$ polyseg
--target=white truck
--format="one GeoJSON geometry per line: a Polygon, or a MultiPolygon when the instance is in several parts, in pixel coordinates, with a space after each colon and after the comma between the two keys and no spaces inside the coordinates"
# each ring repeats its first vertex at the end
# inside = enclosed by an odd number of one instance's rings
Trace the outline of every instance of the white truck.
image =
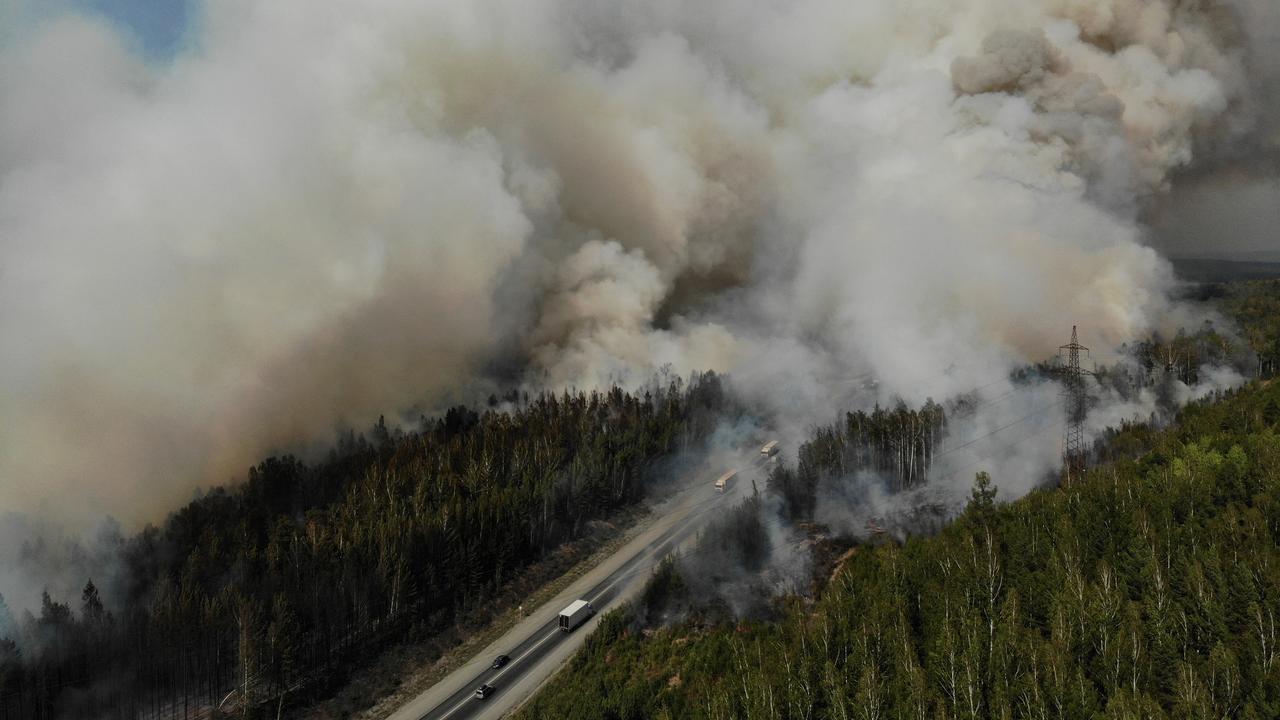
{"type": "Polygon", "coordinates": [[[564,632],[571,632],[595,614],[595,609],[587,601],[579,599],[567,606],[559,615],[559,629],[564,632]]]}
{"type": "Polygon", "coordinates": [[[719,492],[724,492],[728,490],[737,474],[737,470],[731,470],[719,477],[714,484],[715,489],[719,492]]]}
{"type": "Polygon", "coordinates": [[[772,457],[778,453],[778,440],[772,440],[765,444],[760,451],[763,457],[768,458],[772,457]]]}

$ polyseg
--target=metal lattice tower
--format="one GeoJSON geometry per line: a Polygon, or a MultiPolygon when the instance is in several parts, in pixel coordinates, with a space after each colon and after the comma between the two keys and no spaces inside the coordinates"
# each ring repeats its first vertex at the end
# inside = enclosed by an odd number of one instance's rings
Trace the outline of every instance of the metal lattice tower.
{"type": "Polygon", "coordinates": [[[1059,357],[1064,361],[1059,371],[1062,376],[1063,388],[1061,392],[1066,410],[1066,421],[1062,445],[1062,461],[1065,484],[1075,479],[1086,467],[1086,452],[1083,427],[1087,408],[1087,396],[1085,390],[1084,376],[1090,373],[1081,369],[1080,362],[1081,350],[1087,355],[1090,349],[1079,344],[1076,326],[1073,326],[1070,343],[1059,347],[1059,357]],[[1064,350],[1067,357],[1062,358],[1064,350]]]}

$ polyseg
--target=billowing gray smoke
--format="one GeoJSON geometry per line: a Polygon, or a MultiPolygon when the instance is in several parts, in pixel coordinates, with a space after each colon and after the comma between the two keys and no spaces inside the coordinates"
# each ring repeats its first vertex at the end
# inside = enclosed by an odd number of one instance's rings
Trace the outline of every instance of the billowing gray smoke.
{"type": "Polygon", "coordinates": [[[372,0],[365,2],[209,0],[195,46],[164,67],[142,63],[104,23],[19,0],[0,3],[0,225],[0,508],[95,515],[106,511],[131,524],[185,499],[194,485],[225,481],[265,452],[327,438],[337,424],[359,424],[417,401],[428,406],[488,385],[496,368],[528,382],[553,386],[639,380],[657,368],[729,370],[785,418],[827,418],[858,386],[843,381],[874,372],[879,397],[942,398],[1052,351],[1075,322],[1099,348],[1188,321],[1166,300],[1171,271],[1145,243],[1137,212],[1199,153],[1260,137],[1255,78],[1274,77],[1275,55],[1253,52],[1240,12],[1272,20],[1271,0],[1187,4],[1170,0],[907,0],[599,3],[586,0],[372,0]]]}

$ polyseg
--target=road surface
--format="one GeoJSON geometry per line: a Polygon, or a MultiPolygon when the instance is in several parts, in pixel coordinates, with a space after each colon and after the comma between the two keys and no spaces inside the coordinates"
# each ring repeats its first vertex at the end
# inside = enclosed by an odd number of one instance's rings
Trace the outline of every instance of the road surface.
{"type": "MultiPolygon", "coordinates": [[[[715,491],[710,478],[683,490],[654,510],[661,516],[651,526],[556,597],[532,613],[470,661],[391,715],[389,720],[495,720],[533,693],[584,641],[604,613],[636,594],[664,556],[693,538],[706,521],[741,498],[752,480],[745,471],[725,494],[715,491]],[[591,603],[598,613],[570,634],[558,630],[558,612],[580,597],[591,603]],[[474,698],[475,689],[483,683],[495,688],[486,699],[474,698]],[[506,654],[511,660],[499,670],[490,667],[495,657],[506,654]]],[[[744,469],[761,465],[768,459],[758,453],[738,465],[744,469]]]]}

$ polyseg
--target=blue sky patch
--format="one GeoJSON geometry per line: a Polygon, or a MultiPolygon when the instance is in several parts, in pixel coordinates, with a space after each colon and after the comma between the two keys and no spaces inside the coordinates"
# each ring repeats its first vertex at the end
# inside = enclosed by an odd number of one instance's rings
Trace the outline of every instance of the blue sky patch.
{"type": "Polygon", "coordinates": [[[103,16],[119,25],[127,32],[137,38],[148,60],[169,60],[181,49],[196,18],[198,10],[198,0],[75,0],[76,4],[90,12],[103,16]]]}

